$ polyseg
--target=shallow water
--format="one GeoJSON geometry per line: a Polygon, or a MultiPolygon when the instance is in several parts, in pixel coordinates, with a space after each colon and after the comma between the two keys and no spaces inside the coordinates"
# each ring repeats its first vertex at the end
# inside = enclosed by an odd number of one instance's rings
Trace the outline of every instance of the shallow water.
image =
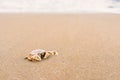
{"type": "Polygon", "coordinates": [[[64,13],[62,12],[67,13],[71,12],[74,13],[94,13],[98,12],[97,13],[101,12],[108,13],[120,13],[120,0],[56,0],[58,1],[54,0],[28,0],[30,1],[26,0],[9,0],[11,1],[7,0],[3,0],[1,1],[0,2],[0,12],[60,12],[64,13]]]}

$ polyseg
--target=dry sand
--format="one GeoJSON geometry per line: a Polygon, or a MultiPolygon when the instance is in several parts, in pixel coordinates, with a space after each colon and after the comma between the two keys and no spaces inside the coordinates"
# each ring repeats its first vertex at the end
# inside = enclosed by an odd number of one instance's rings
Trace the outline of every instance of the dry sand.
{"type": "Polygon", "coordinates": [[[106,14],[66,14],[62,15],[58,14],[0,14],[0,80],[120,80],[120,15],[106,14]],[[59,52],[59,56],[54,56],[48,59],[41,62],[32,62],[25,60],[24,59],[25,55],[34,49],[39,49],[37,48],[48,50],[56,50],[59,52]]]}

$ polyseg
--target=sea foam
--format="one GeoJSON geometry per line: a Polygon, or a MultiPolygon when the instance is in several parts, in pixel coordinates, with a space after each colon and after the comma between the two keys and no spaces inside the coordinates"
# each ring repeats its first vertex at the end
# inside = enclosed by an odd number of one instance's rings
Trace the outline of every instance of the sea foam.
{"type": "Polygon", "coordinates": [[[21,13],[28,12],[34,12],[47,13],[45,12],[50,13],[120,13],[120,0],[0,0],[0,12],[23,12],[21,13]]]}

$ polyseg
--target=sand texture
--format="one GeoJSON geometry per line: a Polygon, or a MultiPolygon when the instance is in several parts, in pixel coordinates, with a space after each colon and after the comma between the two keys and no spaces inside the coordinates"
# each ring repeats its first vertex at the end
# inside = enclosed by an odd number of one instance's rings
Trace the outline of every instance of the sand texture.
{"type": "Polygon", "coordinates": [[[120,80],[120,15],[106,14],[51,14],[0,14],[0,80],[120,80]],[[35,49],[40,49],[50,50],[54,50],[58,51],[59,55],[58,56],[54,56],[48,59],[41,62],[31,62],[23,59],[26,55],[26,54],[35,49]]]}

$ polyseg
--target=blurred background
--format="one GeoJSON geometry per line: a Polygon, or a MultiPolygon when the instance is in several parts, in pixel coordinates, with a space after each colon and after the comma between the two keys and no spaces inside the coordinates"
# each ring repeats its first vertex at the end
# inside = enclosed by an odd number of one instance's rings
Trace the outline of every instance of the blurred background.
{"type": "Polygon", "coordinates": [[[41,12],[45,13],[43,12],[55,13],[53,12],[58,13],[70,13],[68,12],[73,13],[95,13],[99,12],[98,13],[102,12],[103,14],[103,12],[106,13],[120,13],[120,0],[0,0],[0,12],[24,12],[22,13],[27,12],[41,12]]]}

